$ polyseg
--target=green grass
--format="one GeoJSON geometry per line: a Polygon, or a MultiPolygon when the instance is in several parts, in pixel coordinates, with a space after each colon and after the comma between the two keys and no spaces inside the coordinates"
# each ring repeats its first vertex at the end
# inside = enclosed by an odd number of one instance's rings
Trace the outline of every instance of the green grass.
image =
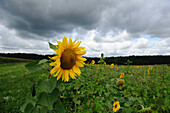
{"type": "Polygon", "coordinates": [[[0,112],[7,113],[15,113],[19,112],[19,108],[24,100],[27,98],[29,98],[31,95],[31,89],[32,83],[37,81],[40,78],[42,78],[42,74],[44,74],[44,72],[43,70],[39,70],[32,73],[31,73],[26,69],[24,65],[27,63],[11,63],[9,64],[0,64],[0,112]]]}

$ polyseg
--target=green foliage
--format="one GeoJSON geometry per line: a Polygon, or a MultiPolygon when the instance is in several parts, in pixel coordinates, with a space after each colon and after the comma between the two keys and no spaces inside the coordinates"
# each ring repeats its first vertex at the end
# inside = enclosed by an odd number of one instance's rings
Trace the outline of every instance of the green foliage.
{"type": "Polygon", "coordinates": [[[58,49],[55,44],[54,46],[53,44],[49,42],[49,47],[54,50],[58,50],[58,49]]]}
{"type": "Polygon", "coordinates": [[[51,93],[54,89],[56,86],[56,79],[53,77],[50,78],[45,80],[44,79],[40,79],[37,84],[37,88],[45,92],[51,93]]]}
{"type": "Polygon", "coordinates": [[[86,65],[85,68],[81,68],[81,75],[75,80],[71,80],[67,83],[62,83],[61,80],[58,81],[53,77],[49,75],[49,71],[50,67],[47,60],[43,60],[41,61],[37,61],[32,64],[27,65],[27,68],[41,66],[36,70],[28,69],[32,71],[28,71],[24,66],[26,64],[3,64],[0,68],[0,91],[1,89],[0,96],[0,104],[1,104],[0,108],[1,112],[19,112],[19,109],[21,112],[50,113],[76,113],[74,112],[83,113],[87,113],[91,112],[98,113],[104,113],[102,112],[113,113],[113,103],[119,100],[120,104],[120,108],[117,112],[121,113],[122,112],[127,113],[140,112],[148,110],[154,112],[167,112],[170,110],[169,99],[169,75],[170,67],[165,65],[159,66],[119,66],[116,65],[111,69],[109,65],[86,65]],[[125,74],[123,78],[125,83],[122,87],[118,87],[116,83],[119,78],[120,74],[124,72],[125,74]],[[35,83],[36,94],[34,98],[31,95],[31,83],[35,83]],[[118,70],[114,69],[118,66],[118,70]]]}
{"type": "Polygon", "coordinates": [[[53,107],[53,103],[56,101],[58,96],[59,96],[59,92],[58,88],[56,88],[50,93],[41,92],[38,97],[38,103],[43,106],[45,106],[51,108],[53,107]]]}

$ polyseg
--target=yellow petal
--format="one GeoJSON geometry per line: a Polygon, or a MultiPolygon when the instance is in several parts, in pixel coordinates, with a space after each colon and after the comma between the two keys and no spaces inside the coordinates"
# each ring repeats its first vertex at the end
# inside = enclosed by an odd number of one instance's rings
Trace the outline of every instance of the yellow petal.
{"type": "Polygon", "coordinates": [[[79,47],[79,49],[85,49],[85,47],[79,47]]]}
{"type": "Polygon", "coordinates": [[[57,78],[58,81],[63,73],[63,71],[60,67],[60,72],[57,78]]]}
{"type": "Polygon", "coordinates": [[[79,68],[77,66],[73,66],[73,70],[76,74],[80,76],[81,72],[79,68]]]}
{"type": "Polygon", "coordinates": [[[76,43],[76,38],[72,43],[74,46],[75,41],[76,43]]]}
{"type": "Polygon", "coordinates": [[[59,41],[57,41],[58,45],[62,52],[64,49],[64,48],[61,42],[59,41]]]}
{"type": "Polygon", "coordinates": [[[66,37],[65,38],[64,36],[63,41],[62,43],[64,48],[65,50],[68,46],[68,42],[66,37]]]}
{"type": "Polygon", "coordinates": [[[54,66],[57,65],[56,62],[52,62],[48,65],[54,66]]]}
{"type": "Polygon", "coordinates": [[[66,78],[67,83],[69,80],[69,70],[66,70],[66,76],[65,74],[66,78]]]}
{"type": "Polygon", "coordinates": [[[84,67],[84,65],[80,62],[76,61],[76,66],[79,67],[84,67]]]}
{"type": "Polygon", "coordinates": [[[72,79],[76,79],[75,76],[75,74],[71,68],[70,71],[70,76],[72,79]]]}
{"type": "Polygon", "coordinates": [[[77,55],[77,57],[79,60],[86,61],[88,59],[81,57],[81,55],[77,55]]]}
{"type": "Polygon", "coordinates": [[[58,76],[59,72],[60,74],[60,70],[61,69],[57,68],[57,73],[52,76],[54,77],[58,76]]]}
{"type": "Polygon", "coordinates": [[[55,60],[61,58],[59,56],[56,56],[49,58],[55,60]]]}
{"type": "Polygon", "coordinates": [[[75,53],[79,55],[83,55],[87,52],[84,50],[80,51],[76,51],[75,53]]]}
{"type": "Polygon", "coordinates": [[[74,46],[73,44],[73,49],[78,47],[80,45],[81,41],[78,41],[74,46]]]}
{"type": "Polygon", "coordinates": [[[52,75],[57,71],[57,67],[55,66],[50,72],[51,76],[52,75]]]}
{"type": "Polygon", "coordinates": [[[65,83],[67,81],[68,83],[69,78],[68,74],[68,70],[64,70],[63,73],[62,81],[63,79],[65,83]]]}
{"type": "Polygon", "coordinates": [[[69,48],[73,47],[72,46],[72,40],[70,36],[69,41],[69,48]]]}

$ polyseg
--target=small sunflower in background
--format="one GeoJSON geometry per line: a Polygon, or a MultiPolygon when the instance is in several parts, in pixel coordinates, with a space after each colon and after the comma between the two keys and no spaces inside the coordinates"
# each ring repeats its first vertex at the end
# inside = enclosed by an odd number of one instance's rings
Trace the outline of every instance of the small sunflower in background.
{"type": "Polygon", "coordinates": [[[62,75],[62,81],[67,82],[69,81],[69,75],[72,79],[76,79],[75,75],[76,76],[80,76],[81,72],[79,68],[80,67],[84,67],[84,61],[86,61],[86,58],[83,58],[82,55],[83,55],[87,52],[83,49],[85,49],[85,47],[79,47],[81,41],[79,41],[76,43],[75,44],[76,40],[73,41],[73,43],[71,38],[69,38],[69,42],[65,36],[62,41],[63,42],[57,41],[58,45],[59,46],[55,46],[59,49],[58,50],[54,50],[57,54],[58,55],[50,58],[53,60],[55,60],[55,62],[51,62],[50,65],[55,67],[50,71],[50,74],[57,78],[57,80],[61,78],[62,75]]]}
{"type": "Polygon", "coordinates": [[[120,76],[120,78],[123,78],[124,74],[125,73],[121,73],[120,76]]]}
{"type": "Polygon", "coordinates": [[[125,83],[125,81],[123,80],[118,80],[117,82],[117,86],[119,86],[119,87],[124,85],[125,83]]]}
{"type": "Polygon", "coordinates": [[[118,70],[118,67],[114,68],[117,70],[118,70]]]}
{"type": "Polygon", "coordinates": [[[132,77],[133,75],[134,74],[129,75],[132,77]]]}
{"type": "Polygon", "coordinates": [[[113,68],[114,66],[114,64],[112,64],[111,63],[110,68],[113,68]]]}
{"type": "Polygon", "coordinates": [[[113,112],[117,112],[120,108],[120,106],[119,101],[115,102],[114,101],[113,108],[113,112]]]}
{"type": "Polygon", "coordinates": [[[95,62],[93,59],[91,62],[92,65],[96,63],[95,62]]]}

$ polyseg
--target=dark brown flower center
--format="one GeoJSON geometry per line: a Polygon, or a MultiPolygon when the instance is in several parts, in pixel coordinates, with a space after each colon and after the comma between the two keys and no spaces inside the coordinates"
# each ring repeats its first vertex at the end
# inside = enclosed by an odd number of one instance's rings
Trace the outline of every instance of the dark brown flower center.
{"type": "Polygon", "coordinates": [[[117,108],[117,104],[116,103],[115,108],[117,108]]]}
{"type": "Polygon", "coordinates": [[[63,54],[62,54],[60,59],[61,63],[61,68],[66,69],[70,69],[75,65],[76,61],[76,55],[74,51],[70,49],[65,49],[67,50],[64,50],[63,54]]]}

